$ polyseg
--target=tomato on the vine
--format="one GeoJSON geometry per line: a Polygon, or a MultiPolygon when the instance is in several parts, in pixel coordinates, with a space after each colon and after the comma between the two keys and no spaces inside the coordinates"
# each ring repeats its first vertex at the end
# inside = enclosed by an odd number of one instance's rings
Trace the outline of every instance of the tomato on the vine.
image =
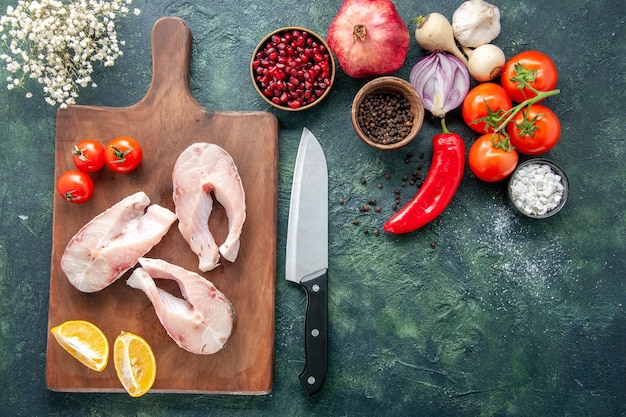
{"type": "Polygon", "coordinates": [[[497,119],[505,112],[512,108],[512,104],[511,99],[503,87],[494,83],[482,83],[471,89],[466,96],[462,105],[462,115],[465,122],[471,129],[479,133],[493,132],[494,128],[486,123],[487,120],[492,120],[492,124],[497,125],[497,119]]]}
{"type": "Polygon", "coordinates": [[[558,72],[555,64],[549,56],[541,52],[533,50],[529,50],[520,53],[512,57],[506,62],[501,75],[501,84],[514,102],[520,103],[528,99],[536,96],[536,92],[531,89],[543,92],[554,90],[558,80],[558,72]]]}
{"type": "Polygon", "coordinates": [[[94,191],[94,183],[90,176],[84,172],[79,170],[71,170],[62,174],[57,181],[57,189],[60,195],[67,201],[74,203],[84,203],[90,200],[94,191]]]}
{"type": "Polygon", "coordinates": [[[97,141],[92,139],[86,139],[77,143],[72,150],[74,164],[76,168],[84,172],[95,172],[101,169],[105,165],[104,149],[103,145],[97,141]]]}
{"type": "Polygon", "coordinates": [[[525,108],[518,112],[506,126],[506,131],[510,137],[511,144],[515,147],[518,152],[528,155],[538,155],[546,152],[553,148],[559,140],[561,132],[560,121],[554,112],[544,105],[538,104],[533,104],[529,108],[525,108]]]}
{"type": "Polygon", "coordinates": [[[487,182],[496,182],[504,179],[511,175],[518,163],[518,153],[512,148],[508,148],[505,144],[505,137],[500,134],[488,133],[479,137],[471,146],[468,156],[468,164],[472,172],[480,179],[487,182]]]}
{"type": "Polygon", "coordinates": [[[129,173],[138,167],[142,160],[143,153],[140,144],[132,138],[125,136],[121,136],[114,139],[105,146],[105,161],[108,167],[114,171],[120,173],[129,173]]]}

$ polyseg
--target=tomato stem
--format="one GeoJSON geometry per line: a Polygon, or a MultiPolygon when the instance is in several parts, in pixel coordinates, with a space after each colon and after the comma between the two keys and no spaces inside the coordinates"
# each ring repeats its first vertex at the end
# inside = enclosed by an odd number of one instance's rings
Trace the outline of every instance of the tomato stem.
{"type": "Polygon", "coordinates": [[[126,162],[126,155],[130,153],[136,149],[134,147],[130,148],[125,151],[122,151],[118,148],[114,146],[111,146],[112,151],[115,156],[116,160],[110,161],[113,163],[122,163],[126,162]]]}
{"type": "Polygon", "coordinates": [[[504,135],[508,138],[508,134],[506,133],[505,129],[507,125],[515,116],[520,111],[526,107],[529,107],[533,104],[539,101],[548,97],[556,95],[560,93],[559,89],[549,91],[545,92],[538,92],[536,96],[532,97],[513,107],[509,110],[505,112],[500,116],[500,120],[496,126],[494,126],[494,133],[500,133],[504,135]]]}

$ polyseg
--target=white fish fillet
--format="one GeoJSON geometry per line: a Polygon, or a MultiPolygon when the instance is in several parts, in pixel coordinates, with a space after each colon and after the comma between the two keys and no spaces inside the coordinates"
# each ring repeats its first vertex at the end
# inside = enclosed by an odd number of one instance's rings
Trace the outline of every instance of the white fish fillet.
{"type": "Polygon", "coordinates": [[[143,291],[152,303],[157,316],[170,337],[182,348],[192,353],[199,354],[212,354],[222,349],[233,331],[235,320],[235,312],[229,300],[210,281],[199,275],[183,268],[158,259],[140,258],[141,267],[134,270],[127,282],[129,286],[143,291]],[[178,283],[183,299],[179,298],[156,286],[154,278],[173,280],[178,283]]]}
{"type": "Polygon", "coordinates": [[[206,143],[196,143],[191,145],[179,155],[173,170],[173,197],[179,222],[179,229],[182,235],[199,259],[199,270],[204,271],[212,270],[218,265],[220,253],[227,261],[234,262],[239,252],[241,231],[246,217],[245,194],[237,168],[231,156],[218,145],[206,143]],[[207,224],[213,207],[212,193],[224,208],[228,219],[228,235],[219,248],[207,224]]]}
{"type": "Polygon", "coordinates": [[[172,211],[155,204],[150,205],[150,198],[143,192],[138,192],[125,198],[94,218],[80,229],[67,245],[60,262],[61,268],[67,276],[71,284],[81,291],[90,293],[101,290],[115,281],[136,264],[139,258],[149,252],[165,235],[177,217],[172,211]]]}

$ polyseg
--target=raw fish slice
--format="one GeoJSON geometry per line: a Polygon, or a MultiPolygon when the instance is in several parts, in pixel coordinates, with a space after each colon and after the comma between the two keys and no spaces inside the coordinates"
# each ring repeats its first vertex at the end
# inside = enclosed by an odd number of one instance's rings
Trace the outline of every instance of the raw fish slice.
{"type": "Polygon", "coordinates": [[[139,258],[149,252],[153,246],[160,242],[176,219],[176,215],[171,211],[156,204],[150,205],[150,198],[143,192],[139,192],[125,198],[94,218],[79,230],[68,244],[60,261],[61,268],[67,276],[71,284],[81,291],[90,293],[101,290],[120,278],[125,272],[136,264],[139,258]]]}
{"type": "Polygon", "coordinates": [[[226,259],[231,262],[235,261],[239,252],[241,231],[246,217],[245,195],[242,183],[233,159],[224,149],[215,144],[203,143],[195,143],[182,152],[175,164],[172,177],[173,181],[173,197],[179,222],[179,230],[199,259],[199,270],[208,271],[218,266],[220,253],[226,259]],[[211,192],[224,208],[228,219],[228,236],[219,248],[207,224],[213,207],[213,199],[211,192]]]}
{"type": "Polygon", "coordinates": [[[232,333],[235,321],[235,312],[229,300],[210,281],[195,273],[158,259],[140,258],[141,267],[134,270],[127,282],[129,286],[143,291],[153,305],[157,316],[170,337],[182,348],[192,353],[199,354],[212,354],[223,348],[232,333]],[[179,298],[156,286],[153,278],[175,280],[179,286],[183,299],[179,298]]]}

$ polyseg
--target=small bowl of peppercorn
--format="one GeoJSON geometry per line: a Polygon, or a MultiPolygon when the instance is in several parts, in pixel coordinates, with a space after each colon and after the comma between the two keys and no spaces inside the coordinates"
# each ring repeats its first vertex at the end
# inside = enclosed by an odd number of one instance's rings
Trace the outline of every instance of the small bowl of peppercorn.
{"type": "Polygon", "coordinates": [[[335,64],[330,49],[324,39],[313,31],[300,27],[285,27],[273,31],[260,42],[253,53],[250,66],[250,72],[255,89],[265,102],[278,109],[289,111],[300,111],[308,109],[316,105],[328,95],[335,78],[335,64]]]}
{"type": "Polygon", "coordinates": [[[420,96],[410,83],[400,78],[393,76],[383,76],[371,80],[358,91],[353,101],[351,112],[352,124],[358,136],[366,143],[375,148],[383,150],[391,150],[400,148],[406,145],[416,137],[422,126],[424,118],[424,107],[420,96]]]}

